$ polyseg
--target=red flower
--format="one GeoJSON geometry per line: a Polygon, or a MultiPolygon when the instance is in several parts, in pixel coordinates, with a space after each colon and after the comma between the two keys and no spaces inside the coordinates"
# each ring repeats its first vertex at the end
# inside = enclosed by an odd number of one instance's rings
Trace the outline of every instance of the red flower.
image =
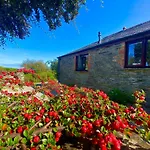
{"type": "Polygon", "coordinates": [[[31,147],[30,150],[36,150],[36,147],[31,147]]]}
{"type": "Polygon", "coordinates": [[[35,118],[36,121],[39,121],[41,118],[41,116],[37,115],[35,118]]]}
{"type": "Polygon", "coordinates": [[[96,120],[95,119],[94,124],[96,127],[100,127],[101,126],[103,121],[101,120],[96,120]]]}
{"type": "Polygon", "coordinates": [[[40,137],[38,136],[34,136],[33,138],[33,142],[36,143],[38,143],[40,141],[40,137]]]}
{"type": "Polygon", "coordinates": [[[23,131],[23,127],[21,126],[20,125],[17,129],[18,134],[19,133],[22,133],[23,131]]]}
{"type": "Polygon", "coordinates": [[[59,140],[58,136],[57,138],[56,136],[55,141],[58,142],[59,140]]]}
{"type": "Polygon", "coordinates": [[[144,101],[145,100],[145,96],[141,96],[138,98],[142,101],[144,101]]]}
{"type": "Polygon", "coordinates": [[[69,117],[73,120],[75,119],[75,116],[73,116],[69,117]]]}
{"type": "Polygon", "coordinates": [[[61,132],[56,132],[55,136],[57,137],[55,138],[60,138],[62,134],[61,132]]]}
{"type": "Polygon", "coordinates": [[[41,110],[40,108],[40,114],[44,114],[45,110],[43,107],[41,110]]]}
{"type": "Polygon", "coordinates": [[[48,118],[45,118],[45,122],[47,123],[50,122],[50,118],[46,117],[48,118]]]}

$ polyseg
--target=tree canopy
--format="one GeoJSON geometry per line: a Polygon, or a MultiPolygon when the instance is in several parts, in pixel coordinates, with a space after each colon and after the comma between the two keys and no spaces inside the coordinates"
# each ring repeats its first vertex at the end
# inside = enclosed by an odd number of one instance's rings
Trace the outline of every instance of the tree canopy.
{"type": "Polygon", "coordinates": [[[50,70],[51,70],[55,73],[55,77],[58,78],[58,59],[53,59],[55,60],[48,61],[47,60],[46,65],[49,66],[50,70]]]}
{"type": "Polygon", "coordinates": [[[57,72],[58,64],[58,60],[57,59],[53,59],[55,60],[47,61],[46,64],[51,67],[49,68],[53,71],[57,72]]]}
{"type": "Polygon", "coordinates": [[[49,69],[47,65],[41,60],[36,60],[38,61],[34,60],[30,60],[28,59],[24,61],[23,62],[21,66],[28,69],[32,69],[36,71],[37,72],[42,72],[50,70],[49,69]]]}
{"type": "Polygon", "coordinates": [[[80,7],[84,4],[86,0],[0,0],[0,45],[5,43],[6,38],[7,39],[17,38],[24,39],[28,34],[29,36],[29,30],[31,26],[32,22],[33,23],[41,22],[40,21],[42,17],[44,20],[48,25],[50,30],[54,30],[61,25],[64,20],[67,24],[71,20],[73,20],[78,13],[80,7]]]}

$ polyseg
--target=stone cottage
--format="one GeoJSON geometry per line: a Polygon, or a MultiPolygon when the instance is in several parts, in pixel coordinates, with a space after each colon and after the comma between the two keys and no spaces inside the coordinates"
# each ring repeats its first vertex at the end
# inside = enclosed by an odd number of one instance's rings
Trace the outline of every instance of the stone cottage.
{"type": "MultiPolygon", "coordinates": [[[[122,31],[113,34],[108,36],[101,39],[101,36],[99,32],[99,40],[78,50],[72,52],[68,54],[58,57],[59,63],[59,68],[58,66],[59,74],[59,81],[64,84],[73,85],[75,84],[79,86],[84,86],[96,89],[101,89],[107,92],[111,89],[116,88],[121,89],[127,91],[133,91],[141,89],[145,90],[149,98],[150,98],[150,21],[143,23],[130,28],[126,28],[124,27],[122,31]]],[[[149,100],[149,106],[150,104],[150,99],[149,100]]]]}

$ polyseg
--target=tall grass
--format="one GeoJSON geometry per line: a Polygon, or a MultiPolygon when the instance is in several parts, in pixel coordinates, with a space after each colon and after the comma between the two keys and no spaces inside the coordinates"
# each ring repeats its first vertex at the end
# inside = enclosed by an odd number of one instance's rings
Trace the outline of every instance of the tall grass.
{"type": "Polygon", "coordinates": [[[49,71],[41,72],[37,72],[36,75],[32,74],[34,75],[30,74],[25,74],[25,81],[31,81],[35,83],[40,82],[42,81],[40,80],[45,81],[47,81],[49,79],[56,80],[56,76],[55,72],[54,72],[50,70],[49,71]],[[37,77],[40,76],[40,78],[37,77]]]}
{"type": "Polygon", "coordinates": [[[15,68],[8,68],[0,66],[0,72],[4,71],[13,72],[18,70],[15,68]]]}
{"type": "MultiPolygon", "coordinates": [[[[46,70],[48,71],[38,72],[40,71],[36,72],[36,75],[32,74],[34,75],[30,74],[26,73],[28,74],[24,74],[24,77],[25,81],[31,81],[37,83],[37,82],[41,82],[41,79],[43,81],[47,81],[49,79],[56,80],[57,76],[55,72],[51,70],[46,70]],[[37,77],[40,76],[40,78],[37,77]]],[[[17,71],[17,69],[13,68],[8,68],[0,66],[0,72],[4,71],[13,72],[17,71]]]]}

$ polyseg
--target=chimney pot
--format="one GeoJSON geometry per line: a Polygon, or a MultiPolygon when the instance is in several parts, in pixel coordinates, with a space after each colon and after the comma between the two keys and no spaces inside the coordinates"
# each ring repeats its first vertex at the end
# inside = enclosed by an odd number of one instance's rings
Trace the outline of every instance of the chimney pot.
{"type": "Polygon", "coordinates": [[[124,27],[123,26],[123,30],[126,30],[128,28],[124,27]]]}
{"type": "Polygon", "coordinates": [[[101,43],[101,32],[98,32],[98,44],[101,43]]]}

